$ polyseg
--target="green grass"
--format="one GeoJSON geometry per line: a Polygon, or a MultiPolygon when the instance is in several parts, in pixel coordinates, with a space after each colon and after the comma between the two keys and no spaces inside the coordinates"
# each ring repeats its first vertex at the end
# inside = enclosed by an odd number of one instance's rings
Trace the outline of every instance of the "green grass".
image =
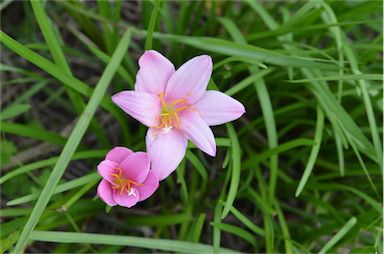
{"type": "Polygon", "coordinates": [[[132,1],[11,1],[0,3],[2,21],[0,66],[2,89],[0,118],[1,154],[2,221],[0,233],[1,252],[100,253],[150,252],[203,253],[239,252],[250,253],[382,253],[383,143],[382,1],[321,1],[291,2],[245,0],[241,1],[141,1],[138,5],[132,1]],[[190,143],[184,160],[170,177],[161,182],[160,188],[152,197],[130,209],[118,207],[109,208],[95,196],[99,177],[95,168],[113,146],[126,146],[136,151],[145,149],[146,128],[122,112],[110,99],[111,95],[120,91],[134,88],[138,57],[148,49],[157,50],[170,59],[177,67],[195,55],[211,54],[215,65],[209,89],[220,90],[244,103],[246,112],[242,118],[226,125],[213,127],[218,148],[215,159],[207,156],[190,143]]]}

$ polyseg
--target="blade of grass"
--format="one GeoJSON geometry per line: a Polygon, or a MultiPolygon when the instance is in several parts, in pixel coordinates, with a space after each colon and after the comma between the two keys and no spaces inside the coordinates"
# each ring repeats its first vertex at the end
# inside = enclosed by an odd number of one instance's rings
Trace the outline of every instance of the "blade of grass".
{"type": "Polygon", "coordinates": [[[279,203],[275,198],[273,201],[274,205],[281,229],[284,239],[285,249],[285,253],[294,253],[293,251],[293,247],[290,240],[291,239],[289,229],[285,219],[285,217],[282,210],[281,209],[279,203]]]}
{"type": "Polygon", "coordinates": [[[204,166],[197,156],[190,151],[188,150],[186,154],[186,158],[190,161],[199,173],[202,178],[202,184],[201,182],[202,188],[201,192],[203,193],[205,190],[207,184],[208,178],[208,174],[204,166]]]}
{"type": "Polygon", "coordinates": [[[252,72],[252,74],[235,85],[226,91],[225,92],[227,95],[232,96],[237,93],[244,89],[253,84],[258,80],[271,73],[274,69],[273,68],[269,68],[264,70],[256,72],[252,72]]]}
{"type": "MultiPolygon", "coordinates": [[[[64,192],[84,185],[96,180],[100,180],[100,176],[96,173],[91,173],[91,174],[72,180],[56,186],[53,190],[51,194],[53,195],[55,194],[64,192]]],[[[13,200],[7,201],[7,205],[11,206],[23,204],[34,200],[38,199],[41,194],[42,193],[33,193],[13,200]]]]}
{"type": "Polygon", "coordinates": [[[192,233],[191,231],[192,236],[191,237],[192,242],[199,242],[200,237],[203,232],[203,228],[206,217],[206,215],[207,214],[203,213],[202,214],[201,213],[197,219],[196,223],[194,225],[192,233]]]}
{"type": "Polygon", "coordinates": [[[329,250],[354,227],[357,222],[357,219],[354,217],[352,217],[334,236],[327,242],[319,252],[319,254],[323,254],[328,253],[329,250]]]}
{"type": "MultiPolygon", "coordinates": [[[[309,60],[303,57],[290,56],[270,50],[250,45],[243,45],[239,43],[221,39],[208,37],[203,37],[185,36],[169,34],[154,33],[154,38],[165,39],[177,42],[201,49],[225,55],[252,58],[260,62],[273,64],[281,66],[301,67],[308,68],[315,68],[327,70],[334,70],[338,67],[332,64],[319,62],[314,59],[309,60]]],[[[139,30],[134,30],[138,35],[145,36],[147,32],[139,30]]]]}
{"type": "Polygon", "coordinates": [[[272,149],[263,152],[257,155],[259,156],[252,158],[251,158],[243,162],[243,167],[246,168],[252,167],[254,165],[264,161],[265,160],[275,154],[278,154],[289,150],[296,147],[303,146],[313,146],[317,143],[315,141],[308,139],[300,138],[298,139],[292,140],[288,142],[281,144],[278,146],[272,149]]]}
{"type": "Polygon", "coordinates": [[[132,34],[131,30],[127,30],[120,41],[114,53],[110,62],[103,73],[84,111],[71,134],[45,186],[26,224],[21,233],[18,241],[14,250],[14,253],[20,253],[24,248],[32,231],[36,225],[44,209],[48,203],[56,186],[65,170],[72,156],[86,131],[89,124],[108,87],[109,83],[112,79],[124,55],[128,48],[132,34]]]}
{"type": "MultiPolygon", "coordinates": [[[[139,247],[140,248],[155,249],[174,252],[187,253],[212,253],[212,247],[208,245],[175,240],[155,239],[150,239],[143,237],[122,236],[116,235],[97,234],[85,233],[75,233],[52,231],[34,231],[31,235],[31,239],[36,241],[70,243],[85,243],[96,244],[115,245],[139,247]]],[[[236,253],[235,251],[221,248],[219,253],[236,253]]]]}
{"type": "Polygon", "coordinates": [[[46,141],[52,144],[56,144],[57,145],[62,146],[66,143],[66,138],[63,137],[54,132],[42,129],[43,128],[20,124],[8,122],[1,122],[0,125],[0,129],[2,132],[14,134],[20,136],[32,138],[39,140],[46,141]]]}
{"type": "MultiPolygon", "coordinates": [[[[113,51],[115,45],[114,44],[114,40],[110,25],[107,23],[101,23],[102,30],[101,33],[104,40],[105,51],[110,55],[113,51]]],[[[104,18],[108,20],[112,19],[111,18],[110,1],[98,0],[97,2],[97,6],[99,11],[99,15],[104,18]]]]}
{"type": "Polygon", "coordinates": [[[380,74],[347,74],[349,75],[330,76],[322,77],[318,77],[310,79],[306,79],[290,80],[287,82],[294,83],[307,83],[313,81],[329,81],[348,80],[374,80],[381,81],[383,80],[383,76],[380,74]]]}
{"type": "Polygon", "coordinates": [[[217,227],[224,231],[237,236],[241,238],[251,244],[254,245],[256,240],[254,236],[247,231],[239,227],[233,225],[222,223],[218,223],[212,222],[210,223],[213,227],[217,227]]]}
{"type": "Polygon", "coordinates": [[[238,139],[234,127],[230,124],[226,124],[228,134],[231,141],[231,155],[232,161],[231,174],[231,178],[230,185],[227,198],[222,212],[221,219],[224,219],[228,214],[232,206],[234,201],[236,198],[238,188],[240,180],[241,162],[241,153],[240,155],[241,150],[238,139]]]}
{"type": "Polygon", "coordinates": [[[318,154],[319,153],[322,140],[323,131],[324,127],[324,116],[323,112],[319,106],[317,108],[317,116],[315,133],[314,140],[317,143],[312,147],[311,152],[309,157],[303,174],[300,180],[299,184],[295,193],[295,196],[298,197],[302,191],[309,178],[311,174],[317,158],[318,154]]]}
{"type": "Polygon", "coordinates": [[[154,0],[154,6],[151,14],[150,19],[148,26],[145,43],[145,50],[149,50],[152,49],[153,35],[154,32],[157,19],[157,17],[159,10],[160,0],[154,0]]]}
{"type": "Polygon", "coordinates": [[[232,214],[242,222],[242,223],[256,234],[260,235],[261,236],[265,236],[265,233],[263,229],[257,226],[250,220],[245,216],[238,210],[233,206],[232,206],[230,211],[231,211],[232,214]]]}
{"type": "MultiPolygon", "coordinates": [[[[56,163],[59,157],[54,157],[47,159],[38,161],[18,168],[12,170],[6,174],[1,176],[0,179],[0,184],[2,184],[7,181],[17,176],[34,170],[52,165],[56,163]]],[[[104,156],[108,151],[106,150],[91,150],[89,151],[81,151],[76,153],[72,156],[71,161],[83,159],[95,158],[99,158],[104,156]]]]}
{"type": "Polygon", "coordinates": [[[26,112],[30,109],[30,105],[28,104],[14,104],[7,107],[0,112],[0,121],[6,120],[7,119],[16,117],[26,112]]]}
{"type": "Polygon", "coordinates": [[[348,186],[340,184],[335,184],[331,183],[331,184],[323,182],[321,183],[313,183],[306,188],[322,190],[328,191],[333,190],[339,191],[342,190],[348,191],[359,197],[372,206],[377,212],[381,213],[382,209],[382,207],[381,203],[377,201],[369,195],[355,188],[348,186]]]}

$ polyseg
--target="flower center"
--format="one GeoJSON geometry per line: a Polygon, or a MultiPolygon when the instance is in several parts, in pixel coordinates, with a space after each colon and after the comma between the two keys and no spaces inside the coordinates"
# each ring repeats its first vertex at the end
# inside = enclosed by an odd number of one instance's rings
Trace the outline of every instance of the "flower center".
{"type": "Polygon", "coordinates": [[[143,186],[143,184],[140,184],[134,181],[127,179],[123,177],[121,168],[117,167],[115,169],[117,173],[114,173],[110,175],[115,177],[114,182],[115,185],[111,187],[114,189],[120,190],[120,195],[124,193],[125,191],[129,196],[133,195],[136,196],[135,190],[137,190],[132,186],[143,186]]]}
{"type": "Polygon", "coordinates": [[[158,117],[161,122],[160,125],[156,126],[156,128],[163,128],[164,132],[168,132],[170,131],[172,127],[178,128],[180,125],[180,119],[178,115],[180,112],[188,108],[187,101],[185,98],[175,100],[167,104],[164,99],[164,93],[160,93],[159,98],[160,96],[161,106],[161,112],[158,117]]]}

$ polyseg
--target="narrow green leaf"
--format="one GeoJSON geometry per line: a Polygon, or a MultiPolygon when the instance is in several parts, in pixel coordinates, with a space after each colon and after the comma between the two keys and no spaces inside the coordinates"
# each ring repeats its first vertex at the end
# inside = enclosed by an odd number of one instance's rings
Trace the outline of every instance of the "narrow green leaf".
{"type": "Polygon", "coordinates": [[[243,166],[244,168],[248,168],[254,165],[264,161],[268,158],[276,154],[278,154],[289,150],[296,147],[303,146],[313,146],[317,143],[314,141],[309,139],[299,138],[279,145],[276,147],[258,154],[257,157],[251,158],[243,162],[243,166]]]}
{"type": "Polygon", "coordinates": [[[17,135],[25,137],[33,138],[39,140],[46,141],[52,144],[60,145],[61,146],[65,144],[66,140],[67,139],[55,133],[38,127],[8,122],[1,122],[0,125],[1,129],[0,130],[3,132],[17,135]]]}
{"type": "MultiPolygon", "coordinates": [[[[66,243],[82,243],[99,244],[112,245],[129,246],[150,249],[155,249],[174,252],[187,253],[212,253],[212,247],[208,245],[182,241],[159,239],[153,239],[142,237],[123,236],[102,234],[80,233],[75,233],[52,231],[34,231],[31,235],[31,240],[47,242],[66,243]]],[[[221,248],[219,253],[236,253],[235,251],[221,248]]]]}
{"type": "Polygon", "coordinates": [[[295,196],[298,197],[303,189],[309,178],[311,174],[317,158],[320,148],[322,140],[323,131],[324,125],[324,115],[320,107],[318,105],[317,110],[317,116],[315,134],[314,141],[317,143],[312,147],[311,152],[309,157],[303,174],[300,180],[299,184],[295,193],[295,196]]]}
{"type": "MultiPolygon", "coordinates": [[[[34,170],[52,165],[54,165],[57,161],[59,157],[54,157],[47,159],[38,161],[27,165],[24,165],[18,168],[10,170],[7,174],[2,175],[0,178],[0,184],[2,184],[7,181],[17,176],[34,170]]],[[[71,161],[83,159],[96,158],[101,158],[109,151],[105,150],[92,150],[88,151],[81,151],[76,153],[72,156],[71,161]]]]}
{"type": "Polygon", "coordinates": [[[235,130],[232,125],[233,124],[226,124],[228,134],[231,141],[231,153],[232,161],[231,174],[231,178],[230,185],[227,197],[223,210],[221,217],[221,219],[224,219],[228,214],[231,208],[236,197],[239,184],[240,180],[241,162],[241,156],[240,152],[241,150],[237,136],[235,130]]]}
{"type": "Polygon", "coordinates": [[[383,80],[383,76],[380,74],[348,74],[350,75],[335,76],[317,77],[309,79],[302,79],[294,80],[290,80],[287,82],[294,83],[307,83],[313,81],[329,81],[348,80],[374,80],[381,81],[383,80]]]}
{"type": "Polygon", "coordinates": [[[323,254],[328,253],[329,250],[354,227],[357,222],[357,219],[354,217],[352,217],[334,236],[327,242],[319,252],[319,254],[323,254]]]}
{"type": "MultiPolygon", "coordinates": [[[[77,188],[94,181],[100,179],[100,177],[96,172],[64,183],[56,186],[53,190],[51,194],[53,195],[55,194],[64,192],[72,189],[77,188]]],[[[9,206],[13,206],[22,204],[38,199],[42,193],[34,193],[12,200],[8,201],[7,204],[9,206]]]]}
{"type": "Polygon", "coordinates": [[[256,240],[254,236],[245,230],[241,228],[236,226],[223,223],[219,223],[211,222],[211,224],[213,227],[217,227],[224,231],[237,236],[243,239],[249,243],[253,245],[255,245],[256,240]]]}
{"type": "Polygon", "coordinates": [[[7,107],[0,112],[0,121],[6,120],[7,119],[16,117],[24,113],[30,109],[30,105],[28,104],[14,104],[7,107]]]}
{"type": "MultiPolygon", "coordinates": [[[[183,36],[170,34],[153,33],[155,38],[166,39],[184,44],[201,49],[230,56],[236,56],[240,57],[253,58],[258,61],[282,66],[313,68],[328,70],[333,70],[338,69],[336,65],[329,64],[307,59],[304,57],[289,56],[275,51],[265,49],[250,45],[245,45],[230,41],[216,38],[204,37],[183,36]]],[[[136,32],[142,35],[146,33],[142,31],[136,30],[136,32]]]]}
{"type": "Polygon", "coordinates": [[[251,85],[256,81],[269,74],[273,71],[273,68],[269,68],[261,71],[253,72],[252,73],[252,74],[235,85],[226,91],[225,92],[227,95],[232,96],[251,85]]]}
{"type": "Polygon", "coordinates": [[[152,49],[153,35],[154,32],[157,19],[157,17],[159,10],[160,0],[155,0],[154,3],[154,7],[151,14],[149,23],[146,36],[145,45],[145,50],[148,50],[152,49]]]}
{"type": "Polygon", "coordinates": [[[231,213],[237,218],[246,226],[256,234],[260,235],[261,236],[265,236],[265,233],[263,229],[257,226],[250,220],[245,216],[238,210],[233,206],[231,208],[231,213]]]}

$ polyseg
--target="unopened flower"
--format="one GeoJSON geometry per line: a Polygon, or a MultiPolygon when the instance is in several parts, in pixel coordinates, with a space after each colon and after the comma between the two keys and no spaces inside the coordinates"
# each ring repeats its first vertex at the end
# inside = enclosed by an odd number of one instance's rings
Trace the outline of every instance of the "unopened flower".
{"type": "Polygon", "coordinates": [[[212,60],[210,56],[204,55],[192,58],[175,71],[173,64],[166,58],[156,51],[152,50],[145,52],[139,60],[140,69],[137,74],[136,78],[135,91],[123,91],[113,96],[112,100],[127,113],[145,125],[149,127],[146,139],[146,145],[152,164],[152,168],[161,181],[175,170],[185,155],[188,139],[200,149],[211,156],[216,156],[216,146],[213,133],[209,126],[222,124],[239,118],[245,111],[244,107],[241,103],[227,95],[218,91],[206,91],[212,72],[212,60]]]}
{"type": "Polygon", "coordinates": [[[139,201],[145,200],[153,194],[159,185],[158,177],[150,168],[150,161],[147,153],[141,152],[133,152],[127,148],[123,147],[116,147],[108,152],[104,161],[99,164],[97,168],[99,173],[103,178],[98,187],[97,194],[104,202],[110,206],[120,205],[129,208],[133,206],[139,201]]]}

